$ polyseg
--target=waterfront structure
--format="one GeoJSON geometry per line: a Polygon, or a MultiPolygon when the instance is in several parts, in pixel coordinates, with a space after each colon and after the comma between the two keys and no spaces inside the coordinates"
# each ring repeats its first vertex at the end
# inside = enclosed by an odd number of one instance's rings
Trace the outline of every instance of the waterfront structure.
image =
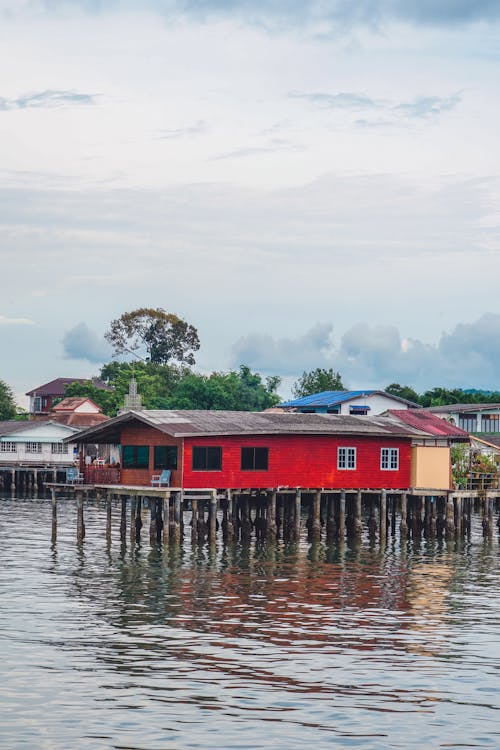
{"type": "Polygon", "coordinates": [[[102,381],[97,379],[73,378],[68,378],[60,377],[37,387],[26,393],[30,400],[29,405],[29,412],[30,418],[43,418],[48,416],[54,404],[54,402],[65,397],[65,390],[67,386],[73,383],[85,384],[90,382],[97,388],[109,391],[109,387],[102,381]]]}
{"type": "Polygon", "coordinates": [[[77,428],[49,420],[34,422],[22,421],[0,422],[0,483],[4,488],[41,483],[44,479],[56,477],[57,473],[64,475],[67,468],[73,466],[78,456],[77,447],[74,437],[78,432],[77,428]]]}
{"type": "Polygon", "coordinates": [[[165,468],[171,471],[171,486],[187,489],[210,487],[221,489],[315,488],[374,489],[408,488],[411,483],[411,448],[413,439],[425,437],[426,433],[390,417],[368,418],[314,414],[264,412],[133,410],[84,431],[77,436],[82,451],[88,443],[119,444],[121,459],[121,484],[150,486],[152,476],[165,468]]]}
{"type": "Polygon", "coordinates": [[[411,460],[411,486],[421,488],[425,487],[437,489],[451,489],[452,485],[451,464],[451,446],[457,443],[470,444],[470,437],[467,432],[448,422],[424,409],[412,410],[390,410],[386,413],[396,419],[403,424],[419,429],[426,434],[412,439],[411,460]]]}
{"type": "Polygon", "coordinates": [[[493,403],[491,404],[454,404],[430,407],[425,410],[441,418],[473,435],[482,436],[489,441],[495,436],[500,437],[500,403],[493,403]]]}
{"type": "Polygon", "coordinates": [[[375,416],[383,413],[390,409],[415,409],[420,408],[418,404],[379,390],[344,390],[342,391],[326,391],[283,402],[272,409],[290,412],[327,414],[340,415],[366,415],[375,416]]]}

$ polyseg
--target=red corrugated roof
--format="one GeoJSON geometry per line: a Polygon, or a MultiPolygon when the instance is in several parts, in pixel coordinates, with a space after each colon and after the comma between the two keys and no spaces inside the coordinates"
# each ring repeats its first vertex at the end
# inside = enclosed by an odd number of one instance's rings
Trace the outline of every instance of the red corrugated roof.
{"type": "Polygon", "coordinates": [[[388,410],[387,414],[390,414],[406,424],[436,436],[461,438],[468,439],[469,436],[467,432],[439,417],[423,409],[413,409],[409,410],[388,410]]]}

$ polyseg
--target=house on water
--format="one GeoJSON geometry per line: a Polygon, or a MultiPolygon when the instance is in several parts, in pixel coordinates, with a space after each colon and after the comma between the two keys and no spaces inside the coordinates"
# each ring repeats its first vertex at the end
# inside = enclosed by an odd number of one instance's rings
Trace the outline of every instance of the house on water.
{"type": "MultiPolygon", "coordinates": [[[[151,485],[152,476],[164,470],[171,471],[170,486],[185,489],[208,488],[262,490],[292,488],[303,488],[387,490],[411,488],[411,458],[413,441],[432,436],[424,431],[391,417],[368,417],[315,414],[269,412],[132,410],[86,430],[78,435],[78,443],[82,452],[88,443],[119,445],[121,464],[120,484],[138,487],[151,485]]],[[[444,490],[449,488],[449,453],[446,478],[444,490]]]]}

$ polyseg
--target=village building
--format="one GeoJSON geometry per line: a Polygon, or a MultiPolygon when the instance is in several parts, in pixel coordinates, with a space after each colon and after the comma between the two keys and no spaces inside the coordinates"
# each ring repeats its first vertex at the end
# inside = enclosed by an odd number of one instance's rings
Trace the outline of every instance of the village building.
{"type": "Polygon", "coordinates": [[[390,409],[413,409],[420,408],[418,404],[379,390],[344,390],[342,391],[326,391],[283,402],[272,409],[290,412],[327,414],[346,415],[366,415],[375,416],[383,413],[390,409]]]}
{"type": "Polygon", "coordinates": [[[449,489],[453,486],[451,470],[451,446],[458,443],[469,445],[470,437],[467,432],[446,421],[424,409],[410,410],[389,410],[386,414],[398,420],[403,424],[419,429],[426,434],[412,439],[411,458],[411,486],[422,488],[426,487],[431,488],[449,489]]]}
{"type": "Polygon", "coordinates": [[[66,397],[51,409],[50,416],[53,421],[80,429],[82,429],[96,425],[108,420],[110,418],[103,414],[102,410],[95,402],[88,398],[82,397],[66,397]]]}
{"type": "Polygon", "coordinates": [[[427,410],[470,434],[482,437],[489,441],[495,436],[500,437],[500,403],[494,403],[492,404],[453,404],[440,406],[430,407],[427,410]]]}
{"type": "Polygon", "coordinates": [[[73,378],[57,378],[49,382],[39,386],[26,393],[29,398],[29,414],[32,419],[46,418],[57,401],[65,397],[65,390],[67,386],[73,383],[84,384],[90,382],[97,388],[109,391],[109,387],[102,381],[97,379],[73,378]]]}
{"type": "MultiPolygon", "coordinates": [[[[301,488],[388,490],[410,488],[412,484],[411,460],[413,440],[433,437],[419,429],[391,417],[332,416],[324,414],[262,412],[133,410],[79,433],[78,440],[82,453],[88,443],[119,445],[121,470],[120,485],[151,487],[153,477],[163,471],[169,471],[170,485],[181,489],[214,488],[225,490],[247,489],[258,490],[301,488]]],[[[449,488],[449,451],[446,466],[446,481],[440,483],[444,490],[449,488]]]]}

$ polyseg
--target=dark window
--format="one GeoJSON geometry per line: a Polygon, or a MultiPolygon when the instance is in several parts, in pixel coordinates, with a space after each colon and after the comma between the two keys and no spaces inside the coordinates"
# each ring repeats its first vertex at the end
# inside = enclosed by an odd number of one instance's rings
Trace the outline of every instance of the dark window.
{"type": "Polygon", "coordinates": [[[149,469],[149,446],[123,446],[122,451],[122,458],[123,468],[134,469],[149,469]]]}
{"type": "Polygon", "coordinates": [[[178,456],[177,446],[154,446],[154,469],[168,469],[173,470],[177,469],[177,454],[178,456]]]}
{"type": "Polygon", "coordinates": [[[218,471],[222,469],[222,447],[215,447],[209,446],[207,447],[193,447],[192,458],[192,466],[193,470],[199,470],[218,471]]]}
{"type": "Polygon", "coordinates": [[[241,470],[268,470],[268,448],[262,447],[245,447],[241,449],[241,470]]]}

